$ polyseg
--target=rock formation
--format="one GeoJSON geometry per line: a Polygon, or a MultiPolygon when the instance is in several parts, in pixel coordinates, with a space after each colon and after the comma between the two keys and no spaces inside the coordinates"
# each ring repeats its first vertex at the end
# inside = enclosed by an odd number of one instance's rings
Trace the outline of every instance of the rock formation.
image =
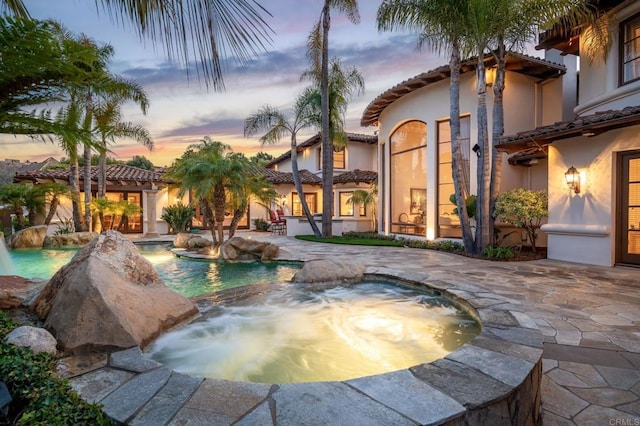
{"type": "Polygon", "coordinates": [[[197,309],[189,300],[168,289],[161,280],[149,261],[140,255],[135,245],[116,231],[106,231],[79,251],[70,262],[58,271],[31,305],[32,311],[40,318],[45,320],[44,326],[55,335],[62,350],[71,353],[81,353],[96,350],[110,350],[147,344],[164,331],[197,315],[197,309]]]}
{"type": "Polygon", "coordinates": [[[278,247],[270,243],[262,242],[251,239],[247,239],[240,237],[233,237],[224,243],[223,243],[220,249],[220,255],[223,260],[234,262],[235,261],[265,261],[272,260],[278,256],[278,247]]]}
{"type": "Polygon", "coordinates": [[[6,342],[17,346],[28,347],[35,353],[45,352],[55,356],[57,352],[56,348],[57,344],[56,340],[46,329],[28,326],[21,326],[11,331],[6,337],[6,342]]]}
{"type": "Polygon", "coordinates": [[[98,233],[94,232],[74,232],[74,233],[49,236],[45,238],[43,243],[43,247],[53,247],[76,246],[83,246],[87,244],[99,235],[98,233]]]}
{"type": "Polygon", "coordinates": [[[364,275],[365,265],[351,263],[333,259],[324,259],[320,260],[313,260],[305,262],[303,266],[294,276],[292,282],[309,283],[318,283],[322,282],[331,283],[341,283],[361,281],[364,275]]]}
{"type": "Polygon", "coordinates": [[[19,231],[7,238],[7,247],[12,249],[29,248],[42,248],[44,240],[47,234],[47,226],[44,225],[29,227],[19,231]]]}
{"type": "Polygon", "coordinates": [[[10,309],[28,306],[31,301],[41,290],[45,285],[47,281],[37,280],[31,280],[18,276],[13,275],[9,276],[0,276],[0,309],[10,309]]]}

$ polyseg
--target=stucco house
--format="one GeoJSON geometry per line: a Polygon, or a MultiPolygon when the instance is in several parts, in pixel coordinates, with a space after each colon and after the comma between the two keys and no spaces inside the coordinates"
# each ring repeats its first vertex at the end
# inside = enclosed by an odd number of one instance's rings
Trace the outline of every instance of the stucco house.
{"type": "MultiPolygon", "coordinates": [[[[372,229],[372,219],[374,212],[371,206],[358,205],[354,206],[348,202],[356,189],[371,191],[377,179],[377,165],[376,154],[377,136],[371,135],[348,133],[348,144],[344,149],[334,151],[333,158],[334,164],[334,185],[333,232],[337,235],[343,232],[354,231],[368,231],[372,229]]],[[[278,205],[284,209],[287,220],[287,235],[310,234],[311,228],[303,214],[299,196],[294,186],[291,171],[291,151],[287,151],[266,165],[265,175],[267,180],[274,184],[279,195],[278,205]]],[[[304,196],[312,213],[322,213],[322,188],[321,137],[319,133],[297,145],[298,157],[298,167],[303,185],[304,196]]]]}
{"type": "MultiPolygon", "coordinates": [[[[409,79],[387,90],[372,101],[363,112],[361,126],[378,126],[378,156],[380,212],[379,230],[386,234],[399,234],[428,239],[461,237],[459,221],[454,212],[455,205],[449,200],[454,191],[452,174],[449,115],[449,65],[444,65],[409,79]]],[[[505,131],[509,134],[562,120],[562,100],[564,92],[571,92],[563,78],[568,68],[563,64],[519,54],[510,54],[507,60],[506,87],[504,95],[505,131]]],[[[477,104],[475,68],[477,57],[463,62],[460,80],[461,133],[465,160],[464,184],[470,194],[475,194],[477,186],[476,177],[477,157],[473,149],[477,141],[477,104]]],[[[502,190],[520,187],[536,190],[545,190],[547,185],[546,159],[540,158],[538,168],[505,167],[503,171],[502,190]]],[[[489,134],[491,134],[493,91],[487,90],[489,134]]],[[[494,66],[492,57],[483,58],[489,70],[494,66]]],[[[546,242],[542,238],[539,245],[544,246],[546,242]]]]}
{"type": "MultiPolygon", "coordinates": [[[[515,153],[513,164],[518,164],[518,159],[542,160],[528,169],[534,174],[546,173],[549,198],[549,222],[541,228],[548,236],[548,258],[608,266],[619,264],[640,265],[640,1],[609,1],[599,3],[599,8],[608,21],[611,43],[605,60],[580,61],[579,86],[574,116],[544,126],[533,126],[520,132],[514,129],[506,132],[500,148],[509,153],[515,153]]],[[[588,42],[582,28],[570,28],[563,31],[559,29],[541,34],[538,47],[560,53],[567,58],[576,58],[588,42]]],[[[564,98],[565,105],[572,100],[564,98]]]]}

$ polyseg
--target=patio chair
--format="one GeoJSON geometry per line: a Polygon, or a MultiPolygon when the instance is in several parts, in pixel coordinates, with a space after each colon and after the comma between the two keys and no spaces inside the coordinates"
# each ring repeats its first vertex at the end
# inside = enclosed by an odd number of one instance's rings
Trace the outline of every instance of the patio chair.
{"type": "Polygon", "coordinates": [[[273,235],[277,234],[280,235],[286,235],[286,219],[280,217],[277,212],[272,211],[274,210],[269,209],[270,220],[271,224],[271,230],[273,235]]]}
{"type": "Polygon", "coordinates": [[[400,233],[407,233],[408,231],[408,227],[409,219],[407,214],[405,213],[401,213],[398,218],[399,230],[400,233]]]}

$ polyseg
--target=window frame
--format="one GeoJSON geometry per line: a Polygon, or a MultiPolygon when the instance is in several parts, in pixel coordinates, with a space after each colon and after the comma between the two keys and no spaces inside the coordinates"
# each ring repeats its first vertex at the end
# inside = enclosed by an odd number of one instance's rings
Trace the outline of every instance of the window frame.
{"type": "MultiPolygon", "coordinates": [[[[342,198],[343,194],[349,197],[353,197],[354,191],[339,191],[338,195],[339,211],[339,216],[350,217],[354,217],[355,215],[355,207],[352,203],[351,206],[351,214],[346,213],[343,213],[343,205],[342,198]]],[[[345,199],[345,204],[347,204],[346,201],[345,199]]]]}
{"type": "Polygon", "coordinates": [[[626,26],[634,21],[639,21],[639,28],[640,26],[640,13],[638,13],[620,22],[619,27],[619,56],[618,60],[619,74],[619,87],[635,82],[640,80],[640,72],[636,78],[625,80],[625,65],[637,61],[640,68],[640,47],[635,58],[629,61],[625,61],[625,46],[635,40],[637,40],[640,45],[640,35],[630,40],[626,40],[626,26]]]}
{"type": "MultiPolygon", "coordinates": [[[[299,196],[297,192],[291,192],[291,215],[298,217],[304,217],[304,211],[301,204],[299,196]],[[298,202],[297,202],[300,206],[300,213],[298,216],[296,213],[296,198],[298,198],[298,202]]],[[[313,205],[309,205],[309,208],[312,214],[315,214],[317,211],[318,201],[317,192],[304,192],[305,200],[308,196],[313,198],[313,205]]],[[[310,200],[307,200],[308,205],[310,200]]]]}

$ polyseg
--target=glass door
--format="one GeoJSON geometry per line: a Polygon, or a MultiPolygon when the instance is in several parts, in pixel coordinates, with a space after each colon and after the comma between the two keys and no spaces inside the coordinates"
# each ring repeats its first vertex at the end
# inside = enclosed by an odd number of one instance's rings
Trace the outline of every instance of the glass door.
{"type": "Polygon", "coordinates": [[[618,196],[619,218],[617,249],[619,262],[629,264],[636,264],[640,265],[640,152],[622,154],[621,158],[621,162],[619,170],[620,175],[618,196]]]}

